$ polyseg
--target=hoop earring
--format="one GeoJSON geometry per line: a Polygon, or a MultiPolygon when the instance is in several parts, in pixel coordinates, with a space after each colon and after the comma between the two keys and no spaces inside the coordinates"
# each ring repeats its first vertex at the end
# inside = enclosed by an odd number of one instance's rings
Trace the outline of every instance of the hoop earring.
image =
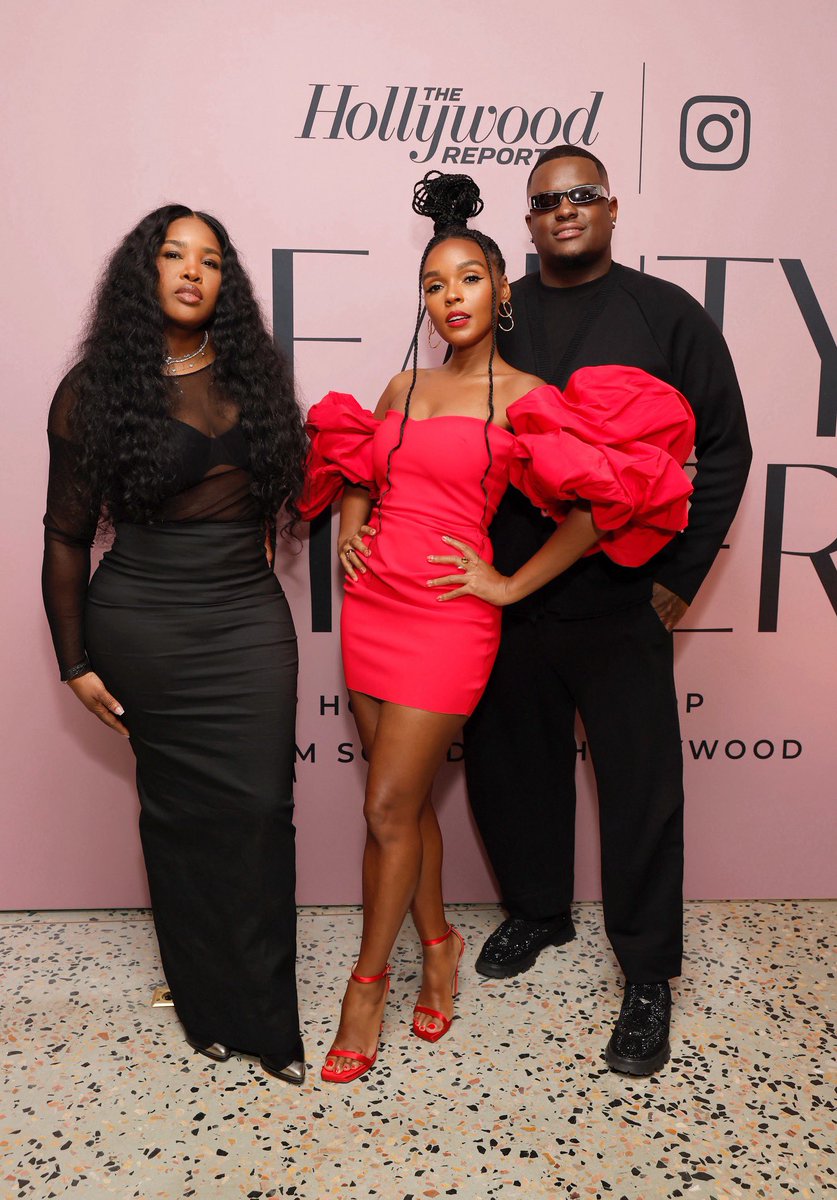
{"type": "Polygon", "coordinates": [[[429,316],[428,315],[427,324],[427,341],[430,348],[435,349],[441,345],[441,338],[434,344],[431,340],[432,333],[436,332],[435,328],[429,316]]]}
{"type": "Polygon", "coordinates": [[[500,305],[498,311],[498,326],[501,331],[505,332],[509,332],[514,329],[515,325],[512,307],[510,301],[503,301],[500,305]],[[502,323],[502,319],[506,319],[509,323],[506,327],[502,323]]]}

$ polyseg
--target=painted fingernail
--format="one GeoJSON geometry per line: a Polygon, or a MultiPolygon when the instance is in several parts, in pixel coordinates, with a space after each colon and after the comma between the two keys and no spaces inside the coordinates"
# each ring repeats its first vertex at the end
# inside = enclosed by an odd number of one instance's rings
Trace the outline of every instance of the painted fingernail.
{"type": "Polygon", "coordinates": [[[125,710],[121,705],[117,705],[117,707],[113,710],[118,717],[124,715],[125,710]]]}

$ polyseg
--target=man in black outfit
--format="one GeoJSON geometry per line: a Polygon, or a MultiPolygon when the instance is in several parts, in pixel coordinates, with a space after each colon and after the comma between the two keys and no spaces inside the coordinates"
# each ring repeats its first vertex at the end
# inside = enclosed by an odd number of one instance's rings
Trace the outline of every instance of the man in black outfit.
{"type": "MultiPolygon", "coordinates": [[[[687,610],[723,542],[744,490],[751,454],[741,395],[725,340],[703,308],[680,287],[612,262],[610,244],[618,213],[603,164],[586,150],[566,145],[544,153],[529,177],[527,222],[540,262],[540,271],[512,284],[513,329],[498,334],[499,351],[509,363],[563,388],[577,367],[616,364],[640,368],[679,389],[695,412],[697,470],[687,530],[642,569],[621,568],[601,553],[587,557],[532,597],[505,611],[499,656],[483,699],[465,729],[466,773],[472,808],[499,882],[509,918],[486,940],[476,970],[494,979],[528,970],[544,947],[568,942],[576,935],[572,922],[576,747],[574,729],[576,710],[583,720],[597,780],[600,818],[604,920],[626,982],[622,1009],[604,1055],[611,1068],[636,1075],[652,1074],[669,1059],[670,978],[680,974],[682,947],[683,804],[681,743],[673,674],[672,631],[687,610]]],[[[508,493],[491,528],[497,568],[512,574],[555,528],[514,490],[508,493]]]]}

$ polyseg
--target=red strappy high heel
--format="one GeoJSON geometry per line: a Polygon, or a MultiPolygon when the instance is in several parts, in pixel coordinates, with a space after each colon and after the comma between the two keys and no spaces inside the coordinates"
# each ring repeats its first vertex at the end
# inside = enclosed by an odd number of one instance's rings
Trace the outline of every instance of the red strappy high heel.
{"type": "MultiPolygon", "coordinates": [[[[412,1029],[415,1035],[429,1042],[436,1042],[448,1032],[452,1023],[452,1017],[448,1018],[442,1013],[422,1005],[415,1005],[412,1029]],[[437,1028],[434,1023],[430,1023],[423,1027],[417,1025],[416,1016],[419,1012],[433,1017],[442,1024],[437,1028]]],[[[422,941],[422,946],[432,946],[440,944],[453,935],[460,941],[460,947],[452,987],[452,997],[455,998],[458,993],[458,979],[460,962],[464,952],[465,944],[463,937],[455,927],[449,925],[445,934],[438,938],[422,941]]]]}
{"type": "MultiPolygon", "coordinates": [[[[349,1083],[362,1076],[372,1068],[377,1058],[378,1046],[371,1057],[349,1050],[342,1050],[336,1047],[330,1051],[321,1070],[322,1081],[340,1083],[349,1083]],[[358,1063],[357,1067],[338,1072],[327,1064],[338,1058],[354,1060],[358,1063]]],[[[351,979],[358,983],[367,984],[378,982],[384,977],[386,981],[385,998],[390,989],[390,980],[391,968],[389,962],[382,972],[370,977],[359,976],[353,969],[350,973],[351,979]]],[[[384,1028],[381,1021],[381,1030],[384,1028]]]]}

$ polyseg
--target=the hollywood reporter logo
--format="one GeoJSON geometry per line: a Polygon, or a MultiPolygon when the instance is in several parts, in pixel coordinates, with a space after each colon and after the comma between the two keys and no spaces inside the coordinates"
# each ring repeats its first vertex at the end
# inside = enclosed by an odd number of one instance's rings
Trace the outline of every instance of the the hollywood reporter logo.
{"type": "Polygon", "coordinates": [[[413,162],[424,164],[436,159],[442,164],[477,165],[493,162],[502,165],[534,164],[542,151],[560,140],[569,145],[591,145],[597,138],[595,124],[604,93],[596,90],[587,106],[546,105],[532,112],[521,106],[471,105],[463,100],[463,87],[388,86],[373,102],[359,94],[357,85],[311,84],[312,94],[299,138],[362,142],[372,138],[385,142],[413,143],[409,156],[413,162]]]}
{"type": "Polygon", "coordinates": [[[749,152],[751,119],[749,105],[739,97],[700,95],[688,99],[681,110],[680,139],[680,155],[685,165],[696,170],[735,170],[746,162],[749,152]]]}

